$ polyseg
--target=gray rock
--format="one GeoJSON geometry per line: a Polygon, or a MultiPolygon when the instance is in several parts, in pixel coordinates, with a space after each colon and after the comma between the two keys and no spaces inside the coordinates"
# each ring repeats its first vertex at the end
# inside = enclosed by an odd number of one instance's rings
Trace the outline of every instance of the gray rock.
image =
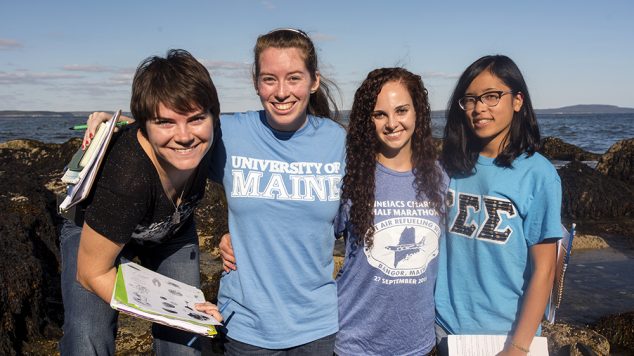
{"type": "Polygon", "coordinates": [[[551,160],[572,161],[597,161],[601,155],[586,151],[576,146],[569,144],[558,138],[552,137],[547,137],[542,139],[540,153],[551,160]]]}
{"type": "Polygon", "coordinates": [[[597,165],[596,170],[605,175],[620,180],[634,186],[634,138],[633,138],[620,141],[611,146],[605,154],[601,156],[597,165]]]}
{"type": "Polygon", "coordinates": [[[546,336],[548,340],[549,353],[552,355],[583,355],[577,351],[584,346],[590,349],[598,355],[608,355],[610,351],[610,345],[607,339],[602,335],[592,330],[571,325],[560,323],[551,324],[544,322],[542,325],[542,336],[546,336]]]}
{"type": "Polygon", "coordinates": [[[634,188],[626,183],[599,173],[586,165],[576,161],[573,161],[558,170],[562,183],[562,192],[563,196],[562,211],[564,217],[575,220],[584,219],[594,219],[624,217],[630,217],[634,212],[634,188]]]}
{"type": "Polygon", "coordinates": [[[607,316],[600,319],[593,329],[605,336],[612,346],[624,354],[634,354],[634,311],[630,312],[607,316]]]}

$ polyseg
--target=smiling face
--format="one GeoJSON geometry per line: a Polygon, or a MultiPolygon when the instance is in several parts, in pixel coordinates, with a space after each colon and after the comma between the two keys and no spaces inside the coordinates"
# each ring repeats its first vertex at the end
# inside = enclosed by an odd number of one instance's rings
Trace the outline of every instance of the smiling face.
{"type": "Polygon", "coordinates": [[[295,131],[302,127],[306,121],[307,110],[311,93],[319,88],[319,76],[317,72],[316,80],[312,79],[310,73],[307,69],[301,51],[296,48],[281,48],[269,47],[261,52],[259,60],[260,71],[255,80],[256,89],[266,114],[268,124],[275,129],[281,131],[295,131]]]}
{"type": "Polygon", "coordinates": [[[146,136],[140,135],[140,142],[150,147],[153,152],[150,156],[159,170],[169,174],[191,173],[197,168],[205,154],[209,151],[213,138],[213,119],[211,114],[200,109],[186,113],[178,113],[160,103],[158,109],[157,118],[146,120],[146,136]]]}
{"type": "MultiPolygon", "coordinates": [[[[510,126],[515,112],[517,112],[521,109],[523,102],[522,93],[508,94],[501,96],[499,103],[495,107],[490,107],[480,101],[476,101],[475,106],[465,111],[466,120],[469,126],[480,140],[482,147],[481,155],[493,158],[496,157],[503,148],[502,144],[509,131],[510,126]]],[[[491,91],[501,91],[506,92],[512,90],[490,71],[486,70],[476,76],[466,90],[465,95],[469,95],[478,96],[491,91]]]]}
{"type": "Polygon", "coordinates": [[[400,82],[392,81],[385,84],[378,95],[374,109],[371,115],[375,126],[375,130],[380,146],[377,155],[377,160],[387,167],[401,171],[411,169],[412,165],[411,154],[412,156],[411,139],[416,125],[416,114],[411,96],[406,86],[400,82]]]}

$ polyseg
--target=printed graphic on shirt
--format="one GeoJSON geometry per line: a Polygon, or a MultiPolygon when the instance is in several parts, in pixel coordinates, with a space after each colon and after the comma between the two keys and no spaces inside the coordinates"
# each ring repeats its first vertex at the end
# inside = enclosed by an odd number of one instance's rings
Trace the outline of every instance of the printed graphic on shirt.
{"type": "Polygon", "coordinates": [[[374,205],[374,211],[375,217],[380,216],[405,216],[409,217],[430,216],[437,216],[438,212],[434,209],[430,207],[430,203],[427,201],[418,201],[388,200],[383,201],[376,201],[374,205]]]}
{"type": "Polygon", "coordinates": [[[450,190],[447,195],[448,199],[448,205],[451,210],[451,215],[455,216],[454,220],[450,223],[449,231],[457,236],[472,238],[499,244],[505,244],[513,233],[509,220],[517,216],[516,209],[511,201],[497,197],[459,193],[456,195],[454,191],[450,190]]]}
{"type": "Polygon", "coordinates": [[[131,236],[134,239],[141,241],[148,241],[159,242],[171,233],[176,231],[194,211],[195,205],[192,201],[197,201],[199,198],[195,195],[191,200],[180,205],[178,207],[171,215],[167,216],[164,220],[150,224],[149,226],[145,226],[138,224],[131,236]]]}
{"type": "Polygon", "coordinates": [[[438,224],[430,220],[416,217],[401,217],[384,220],[375,225],[375,231],[372,248],[364,250],[369,264],[389,277],[417,277],[425,272],[429,264],[438,254],[438,245],[441,231],[438,224]]]}
{"type": "Polygon", "coordinates": [[[275,160],[259,159],[241,156],[231,156],[231,163],[233,183],[230,196],[238,198],[254,198],[301,201],[339,201],[340,182],[342,177],[340,162],[323,163],[319,162],[287,162],[275,160]]]}

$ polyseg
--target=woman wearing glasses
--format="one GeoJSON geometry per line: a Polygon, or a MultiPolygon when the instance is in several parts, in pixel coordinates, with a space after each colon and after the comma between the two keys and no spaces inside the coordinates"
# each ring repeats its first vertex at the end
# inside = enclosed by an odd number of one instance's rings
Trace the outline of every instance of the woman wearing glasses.
{"type": "Polygon", "coordinates": [[[508,336],[502,355],[526,355],[542,319],[553,283],[557,240],[563,236],[560,222],[561,184],[556,171],[546,158],[537,153],[540,135],[527,87],[520,71],[510,58],[498,55],[482,57],[469,66],[460,77],[449,104],[442,157],[444,166],[451,178],[448,195],[448,225],[447,238],[441,241],[439,273],[435,293],[437,313],[438,334],[503,334],[508,336]]]}

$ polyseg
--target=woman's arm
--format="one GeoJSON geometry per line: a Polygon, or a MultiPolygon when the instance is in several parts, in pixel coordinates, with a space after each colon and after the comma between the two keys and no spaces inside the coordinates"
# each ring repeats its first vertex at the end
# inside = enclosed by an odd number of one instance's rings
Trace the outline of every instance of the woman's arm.
{"type": "Polygon", "coordinates": [[[84,223],[78,252],[77,269],[77,280],[83,287],[97,295],[109,304],[111,299],[116,277],[115,259],[123,248],[124,244],[118,244],[108,239],[94,230],[88,224],[84,223]]]}
{"type": "Polygon", "coordinates": [[[556,264],[556,241],[552,241],[539,243],[530,247],[529,252],[533,269],[529,285],[525,294],[521,309],[519,318],[510,340],[513,344],[509,342],[504,349],[499,355],[527,355],[520,349],[528,349],[543,317],[553,284],[556,264]]]}

